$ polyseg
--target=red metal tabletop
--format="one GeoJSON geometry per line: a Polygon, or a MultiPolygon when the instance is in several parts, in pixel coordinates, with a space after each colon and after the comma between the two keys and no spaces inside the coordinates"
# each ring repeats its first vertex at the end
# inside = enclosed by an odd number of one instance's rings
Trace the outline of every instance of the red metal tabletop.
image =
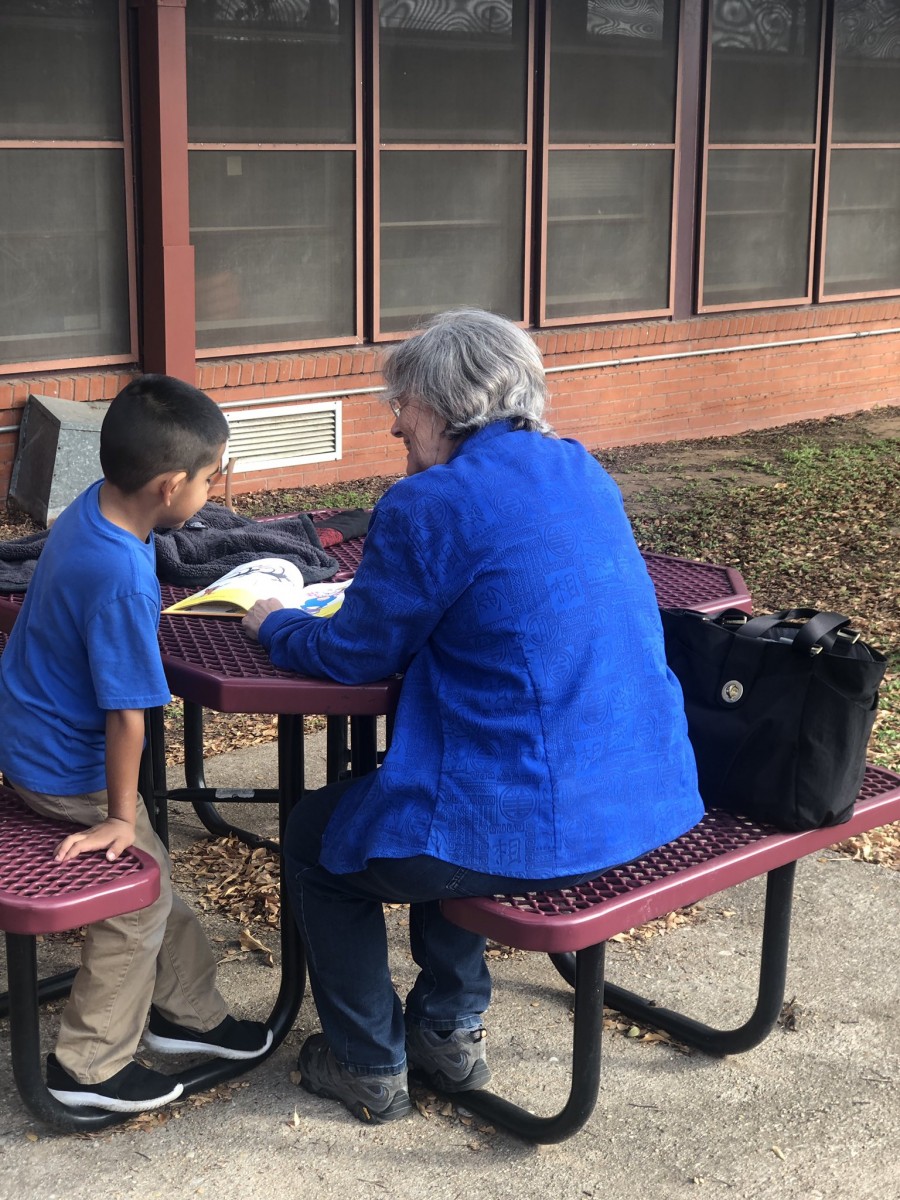
{"type": "MultiPolygon", "coordinates": [[[[392,711],[399,695],[400,677],[352,687],[331,681],[313,679],[275,668],[264,651],[243,634],[239,620],[210,617],[162,616],[158,635],[168,682],[174,694],[204,707],[220,711],[282,714],[379,715],[392,711]]],[[[644,558],[661,606],[692,608],[715,613],[733,606],[750,611],[750,597],[741,575],[733,568],[647,552],[644,558]]],[[[359,565],[365,539],[358,538],[328,548],[339,563],[338,579],[351,577],[359,565]]],[[[21,595],[0,597],[0,630],[10,629],[23,599],[21,595]]],[[[164,602],[169,603],[188,594],[188,589],[163,588],[164,602]]]]}
{"type": "MultiPolygon", "coordinates": [[[[274,667],[263,649],[244,634],[240,621],[229,617],[161,616],[159,638],[167,680],[174,694],[208,709],[238,713],[313,714],[353,716],[386,714],[395,708],[401,682],[399,677],[369,684],[349,686],[332,681],[308,678],[274,667]]],[[[164,604],[188,594],[188,590],[163,587],[164,604]]]]}
{"type": "MultiPolygon", "coordinates": [[[[378,715],[392,711],[399,695],[400,677],[370,684],[349,686],[297,675],[274,667],[263,649],[246,638],[237,620],[218,618],[163,616],[160,626],[160,642],[167,678],[174,694],[216,711],[233,712],[357,715],[378,715]]],[[[656,554],[646,554],[645,558],[660,604],[717,612],[730,607],[750,608],[750,598],[741,576],[735,569],[656,554]]],[[[342,572],[352,576],[360,561],[364,538],[328,548],[338,558],[342,572]]],[[[187,591],[163,588],[165,594],[177,599],[187,591]]]]}

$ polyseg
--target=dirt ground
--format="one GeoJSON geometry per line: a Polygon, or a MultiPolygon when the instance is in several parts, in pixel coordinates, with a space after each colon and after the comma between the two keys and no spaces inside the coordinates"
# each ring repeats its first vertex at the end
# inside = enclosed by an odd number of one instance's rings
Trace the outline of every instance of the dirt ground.
{"type": "Polygon", "coordinates": [[[849,415],[796,423],[726,437],[639,444],[601,450],[597,455],[619,484],[630,513],[646,512],[652,502],[641,493],[673,491],[689,481],[722,487],[723,491],[735,485],[771,485],[778,481],[777,472],[759,469],[758,463],[775,463],[787,448],[803,444],[816,445],[825,456],[832,449],[849,445],[860,446],[877,439],[900,440],[900,408],[900,404],[849,415]]]}

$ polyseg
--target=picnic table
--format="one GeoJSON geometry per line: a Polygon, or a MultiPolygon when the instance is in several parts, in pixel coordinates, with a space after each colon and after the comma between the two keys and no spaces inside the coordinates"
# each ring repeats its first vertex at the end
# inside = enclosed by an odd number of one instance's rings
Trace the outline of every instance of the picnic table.
{"type": "MultiPolygon", "coordinates": [[[[243,789],[235,799],[277,802],[281,834],[293,805],[301,798],[304,782],[303,716],[324,714],[332,719],[330,745],[341,743],[336,733],[350,720],[351,770],[363,774],[376,765],[374,723],[377,716],[390,716],[399,697],[400,677],[354,686],[300,676],[274,667],[263,649],[244,635],[238,621],[209,617],[162,616],[159,634],[163,665],[171,689],[193,713],[186,745],[188,788],[167,789],[161,711],[148,714],[148,745],[142,770],[141,790],[158,830],[165,841],[168,804],[182,799],[194,803],[208,819],[224,797],[202,786],[202,729],[198,719],[204,708],[231,713],[269,713],[277,716],[278,789],[243,789]]],[[[750,597],[739,573],[731,568],[649,553],[644,556],[661,604],[700,608],[713,613],[729,607],[750,608],[750,597]]],[[[270,1054],[278,1047],[294,1023],[305,989],[305,959],[283,881],[281,889],[281,980],[268,1022],[274,1036],[270,1054]]],[[[17,1081],[25,1101],[41,1116],[63,1128],[101,1127],[123,1118],[107,1113],[61,1114],[50,1096],[41,1093],[36,1010],[24,1038],[17,1081]]],[[[212,1059],[180,1074],[185,1096],[249,1069],[246,1064],[212,1059]]],[[[361,558],[363,538],[331,547],[345,578],[353,574],[361,558]]],[[[0,597],[0,630],[12,628],[23,597],[0,597]]],[[[47,996],[63,994],[68,977],[58,977],[39,994],[47,996]]],[[[185,589],[163,588],[166,603],[186,595],[185,589]]],[[[25,1005],[36,1009],[37,982],[25,1005]]],[[[6,882],[0,877],[0,896],[6,882]]]]}

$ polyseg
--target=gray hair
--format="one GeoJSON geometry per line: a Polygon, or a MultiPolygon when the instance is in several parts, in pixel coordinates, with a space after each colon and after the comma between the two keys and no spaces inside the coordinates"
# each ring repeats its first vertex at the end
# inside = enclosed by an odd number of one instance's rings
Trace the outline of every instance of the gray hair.
{"type": "Polygon", "coordinates": [[[542,419],[548,392],[541,354],[527,333],[505,318],[479,309],[458,309],[436,315],[418,332],[389,352],[383,365],[388,403],[405,394],[417,396],[446,421],[446,434],[461,439],[499,420],[512,420],[513,428],[548,433],[551,427],[542,419]]]}

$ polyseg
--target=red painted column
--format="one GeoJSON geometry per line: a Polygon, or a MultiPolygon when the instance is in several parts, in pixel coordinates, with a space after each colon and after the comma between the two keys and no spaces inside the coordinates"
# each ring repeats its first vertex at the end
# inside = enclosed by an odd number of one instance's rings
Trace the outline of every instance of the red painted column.
{"type": "Polygon", "coordinates": [[[142,291],[142,362],[145,371],[165,373],[196,383],[196,356],[194,250],[190,242],[189,212],[185,0],[130,0],[137,13],[139,80],[139,138],[141,167],[142,291]]]}

